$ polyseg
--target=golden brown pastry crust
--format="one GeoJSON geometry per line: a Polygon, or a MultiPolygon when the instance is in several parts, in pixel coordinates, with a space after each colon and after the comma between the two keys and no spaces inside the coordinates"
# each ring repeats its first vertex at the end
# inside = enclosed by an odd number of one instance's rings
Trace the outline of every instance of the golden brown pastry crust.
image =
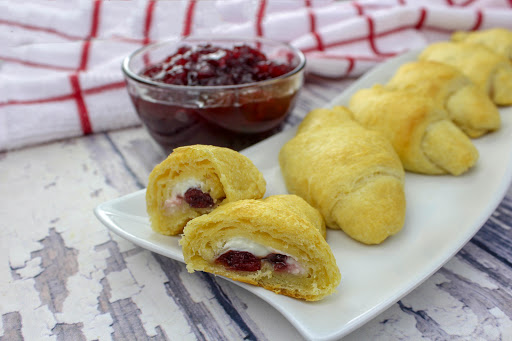
{"type": "Polygon", "coordinates": [[[262,174],[246,156],[227,148],[204,145],[193,145],[177,148],[163,161],[154,168],[150,174],[146,194],[146,203],[152,229],[156,232],[167,235],[175,235],[181,233],[186,223],[197,216],[210,212],[213,208],[192,208],[178,197],[176,206],[169,208],[167,204],[172,197],[177,197],[173,193],[174,189],[189,182],[201,184],[201,189],[209,194],[215,202],[215,206],[238,200],[251,198],[258,199],[263,197],[266,184],[262,174]]]}
{"type": "Polygon", "coordinates": [[[421,95],[431,98],[437,105],[446,109],[451,120],[469,136],[475,138],[492,131],[499,129],[501,121],[498,109],[485,92],[478,87],[467,77],[454,67],[447,64],[430,61],[417,61],[404,64],[400,67],[392,78],[386,85],[387,89],[398,90],[408,90],[417,92],[421,95]]]}
{"type": "Polygon", "coordinates": [[[286,186],[289,192],[300,196],[321,212],[328,227],[341,230],[354,239],[367,244],[378,244],[403,228],[405,214],[404,173],[401,163],[389,141],[381,134],[367,130],[351,119],[349,111],[341,106],[330,109],[316,109],[309,113],[300,125],[296,135],[284,145],[279,154],[279,161],[286,186]]]}
{"type": "Polygon", "coordinates": [[[481,44],[494,51],[504,56],[512,61],[512,31],[502,28],[494,28],[485,30],[469,32],[465,31],[457,31],[451,36],[452,41],[459,42],[463,42],[475,44],[481,44]]]}
{"type": "Polygon", "coordinates": [[[275,207],[280,207],[285,208],[289,210],[297,216],[302,218],[306,220],[314,226],[322,236],[325,240],[326,236],[326,227],[325,222],[322,216],[318,210],[313,207],[300,197],[295,195],[274,195],[268,197],[264,199],[265,203],[269,205],[275,205],[275,207]]]}
{"type": "Polygon", "coordinates": [[[242,200],[222,205],[210,213],[192,220],[186,226],[179,244],[182,246],[184,258],[189,272],[204,271],[227,277],[231,279],[259,286],[279,294],[312,301],[320,300],[335,291],[340,282],[341,276],[332,251],[322,235],[321,231],[326,229],[320,213],[299,197],[291,195],[279,195],[260,200],[242,200]],[[225,249],[226,243],[234,238],[244,238],[291,257],[305,270],[299,273],[276,271],[270,263],[263,261],[261,269],[256,271],[231,270],[215,261],[223,253],[229,251],[225,249]]]}
{"type": "Polygon", "coordinates": [[[432,44],[422,51],[419,57],[420,60],[427,60],[440,62],[454,66],[467,76],[479,87],[490,96],[494,103],[498,105],[508,105],[512,104],[512,65],[508,59],[504,56],[494,52],[482,45],[459,42],[446,41],[432,44]]]}
{"type": "Polygon", "coordinates": [[[389,90],[377,85],[369,89],[363,89],[354,94],[350,101],[350,107],[356,120],[367,128],[381,132],[389,139],[400,158],[405,169],[409,171],[427,174],[446,174],[459,175],[465,172],[475,164],[478,158],[478,151],[469,138],[456,126],[452,123],[444,109],[439,107],[431,99],[413,92],[404,90],[389,90]]]}

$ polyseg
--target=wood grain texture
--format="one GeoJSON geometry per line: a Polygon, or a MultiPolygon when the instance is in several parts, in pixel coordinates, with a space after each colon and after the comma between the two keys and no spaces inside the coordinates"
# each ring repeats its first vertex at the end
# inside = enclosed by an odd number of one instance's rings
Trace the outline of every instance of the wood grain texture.
{"type": "MultiPolygon", "coordinates": [[[[94,217],[92,210],[98,204],[146,187],[148,173],[166,156],[153,144],[142,127],[68,140],[21,150],[0,154],[0,194],[2,199],[0,229],[0,341],[17,340],[302,340],[295,328],[278,312],[265,302],[226,280],[203,273],[188,274],[183,264],[142,249],[111,233],[94,217]]],[[[510,340],[512,332],[512,191],[508,190],[507,196],[479,232],[457,255],[425,282],[390,308],[348,336],[344,340],[510,340]]],[[[310,109],[325,105],[353,81],[310,78],[302,92],[294,114],[287,122],[288,127],[297,124],[310,109]]]]}

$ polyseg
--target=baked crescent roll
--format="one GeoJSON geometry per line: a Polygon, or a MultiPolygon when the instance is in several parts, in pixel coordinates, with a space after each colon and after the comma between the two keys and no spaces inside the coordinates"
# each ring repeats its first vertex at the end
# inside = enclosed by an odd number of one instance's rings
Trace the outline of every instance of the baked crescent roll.
{"type": "Polygon", "coordinates": [[[239,153],[227,148],[204,145],[194,145],[177,148],[163,161],[154,168],[150,174],[146,194],[147,210],[153,231],[166,235],[175,235],[181,233],[186,223],[190,220],[203,214],[208,213],[218,206],[230,202],[243,199],[257,199],[262,198],[265,192],[266,184],[262,174],[248,158],[239,153]]]}
{"type": "Polygon", "coordinates": [[[508,105],[512,104],[512,63],[504,56],[494,52],[482,45],[459,42],[449,42],[440,42],[432,44],[422,51],[419,57],[420,60],[426,60],[435,61],[451,65],[457,68],[467,76],[479,87],[490,96],[494,103],[498,105],[508,105]]]}
{"type": "Polygon", "coordinates": [[[366,129],[353,120],[349,111],[343,107],[335,107],[331,109],[317,109],[310,112],[299,126],[296,136],[289,140],[282,148],[279,155],[279,160],[283,177],[288,191],[301,197],[322,213],[328,227],[335,229],[342,229],[349,237],[366,244],[378,244],[402,229],[405,216],[404,171],[399,158],[388,140],[380,134],[366,129]]]}
{"type": "Polygon", "coordinates": [[[506,57],[512,61],[512,31],[502,28],[494,28],[485,30],[472,32],[460,31],[454,33],[451,37],[452,41],[461,42],[459,41],[475,44],[481,44],[494,51],[506,57]]]}
{"type": "Polygon", "coordinates": [[[403,64],[388,83],[386,87],[393,90],[400,89],[415,91],[421,95],[431,98],[440,106],[445,108],[451,120],[469,136],[473,138],[478,137],[488,132],[499,129],[501,121],[498,109],[485,92],[474,84],[471,80],[454,67],[447,64],[428,61],[420,61],[403,64]]]}
{"type": "Polygon", "coordinates": [[[478,152],[469,138],[449,119],[448,114],[431,99],[414,92],[403,90],[390,90],[376,84],[373,88],[360,90],[351,97],[350,107],[356,120],[367,128],[381,132],[389,139],[400,158],[405,169],[414,172],[428,174],[446,174],[459,175],[465,172],[475,164],[478,158],[478,152]]]}
{"type": "Polygon", "coordinates": [[[311,301],[319,300],[334,292],[340,282],[341,276],[333,254],[322,233],[325,233],[325,225],[319,212],[296,195],[279,195],[260,200],[247,199],[222,205],[209,214],[190,221],[185,228],[180,242],[188,272],[204,271],[239,281],[263,287],[276,293],[311,301]]]}

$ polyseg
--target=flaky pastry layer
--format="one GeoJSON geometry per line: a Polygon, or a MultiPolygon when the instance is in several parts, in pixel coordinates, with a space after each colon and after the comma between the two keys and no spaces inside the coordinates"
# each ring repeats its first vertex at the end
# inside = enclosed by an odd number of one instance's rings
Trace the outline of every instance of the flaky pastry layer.
{"type": "Polygon", "coordinates": [[[263,287],[276,293],[307,300],[319,300],[333,293],[340,282],[341,275],[331,250],[324,237],[325,225],[319,212],[306,203],[303,199],[293,195],[279,195],[260,200],[242,200],[222,205],[209,214],[194,219],[186,225],[180,243],[183,249],[184,258],[189,272],[204,271],[239,281],[263,287]],[[275,253],[291,257],[300,271],[275,270],[271,263],[262,261],[261,269],[254,271],[233,270],[215,260],[228,251],[224,248],[233,239],[243,239],[264,246],[275,253]]]}
{"type": "Polygon", "coordinates": [[[263,197],[266,184],[262,174],[247,157],[231,149],[205,145],[193,145],[175,149],[168,157],[154,168],[150,174],[146,194],[146,204],[152,228],[156,232],[167,235],[175,235],[181,233],[186,223],[192,219],[211,211],[218,206],[230,202],[243,199],[258,199],[263,197]],[[186,191],[191,188],[196,189],[205,195],[211,197],[211,203],[205,207],[195,207],[186,201],[186,191]]]}
{"type": "Polygon", "coordinates": [[[286,186],[289,192],[300,196],[321,212],[326,221],[327,226],[334,229],[341,229],[351,237],[366,244],[378,244],[402,229],[405,215],[404,172],[401,162],[389,141],[382,135],[364,128],[353,120],[349,111],[341,106],[330,109],[316,109],[308,114],[299,127],[296,135],[284,145],[279,154],[279,161],[286,186]]]}

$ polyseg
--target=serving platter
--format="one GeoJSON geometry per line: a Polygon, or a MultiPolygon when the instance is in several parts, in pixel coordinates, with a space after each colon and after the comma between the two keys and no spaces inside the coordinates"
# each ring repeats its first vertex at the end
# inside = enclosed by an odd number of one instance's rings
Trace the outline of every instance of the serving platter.
{"type": "MultiPolygon", "coordinates": [[[[261,288],[241,283],[236,283],[273,306],[291,322],[305,338],[312,340],[333,340],[341,338],[370,320],[399,300],[433,274],[461,249],[482,226],[500,203],[511,183],[512,174],[512,107],[500,109],[502,124],[501,130],[473,140],[480,156],[476,166],[461,176],[431,176],[407,173],[405,187],[407,207],[404,229],[380,245],[368,246],[354,241],[338,230],[329,230],[327,239],[333,251],[342,275],[341,283],[336,293],[319,302],[307,302],[275,294],[261,288]]],[[[141,247],[182,262],[183,256],[178,242],[179,237],[160,236],[151,230],[145,207],[145,189],[104,203],[96,207],[95,214],[111,231],[141,247]]],[[[295,129],[289,129],[243,151],[262,172],[267,182],[266,196],[287,193],[278,164],[278,154],[283,144],[294,135],[295,129]]],[[[377,83],[384,84],[403,63],[417,59],[417,52],[410,52],[394,58],[374,68],[331,102],[328,106],[347,105],[350,98],[358,89],[370,87],[377,83]]]]}

